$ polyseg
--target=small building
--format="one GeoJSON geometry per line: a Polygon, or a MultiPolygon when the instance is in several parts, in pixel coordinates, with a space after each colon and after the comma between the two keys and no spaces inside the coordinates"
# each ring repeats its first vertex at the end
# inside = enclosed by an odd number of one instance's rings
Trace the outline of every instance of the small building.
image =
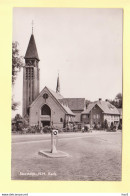
{"type": "Polygon", "coordinates": [[[106,119],[109,127],[110,126],[112,122],[117,125],[119,124],[120,118],[120,114],[117,108],[110,103],[109,102],[108,100],[104,101],[101,100],[103,99],[100,99],[97,101],[89,104],[86,110],[81,113],[81,119],[82,123],[89,123],[92,127],[94,124],[98,124],[102,125],[103,124],[106,119]]]}

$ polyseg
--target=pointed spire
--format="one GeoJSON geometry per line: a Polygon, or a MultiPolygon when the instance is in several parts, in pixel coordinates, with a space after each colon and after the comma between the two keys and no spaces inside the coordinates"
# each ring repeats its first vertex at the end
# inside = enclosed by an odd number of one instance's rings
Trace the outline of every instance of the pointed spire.
{"type": "Polygon", "coordinates": [[[60,85],[59,78],[59,74],[58,72],[57,84],[56,89],[56,93],[60,93],[60,85]]]}
{"type": "MultiPolygon", "coordinates": [[[[25,55],[25,59],[29,59],[32,58],[33,59],[34,58],[38,60],[39,61],[38,53],[37,50],[35,42],[34,35],[33,34],[31,35],[27,50],[25,55]]],[[[33,27],[32,29],[32,33],[33,33],[33,27]]]]}

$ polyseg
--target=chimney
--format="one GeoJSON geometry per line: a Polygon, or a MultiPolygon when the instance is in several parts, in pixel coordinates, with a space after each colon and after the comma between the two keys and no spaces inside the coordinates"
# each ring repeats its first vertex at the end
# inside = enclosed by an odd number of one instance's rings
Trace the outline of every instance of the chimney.
{"type": "Polygon", "coordinates": [[[99,99],[100,103],[102,100],[100,97],[99,99]]]}
{"type": "Polygon", "coordinates": [[[108,99],[104,100],[107,102],[108,102],[108,99]]]}

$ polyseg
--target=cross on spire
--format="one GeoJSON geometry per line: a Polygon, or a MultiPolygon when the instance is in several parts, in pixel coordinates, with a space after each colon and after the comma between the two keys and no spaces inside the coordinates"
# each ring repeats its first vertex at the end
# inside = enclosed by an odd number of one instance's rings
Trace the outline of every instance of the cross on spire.
{"type": "Polygon", "coordinates": [[[34,23],[32,19],[32,35],[33,33],[33,27],[34,23]]]}

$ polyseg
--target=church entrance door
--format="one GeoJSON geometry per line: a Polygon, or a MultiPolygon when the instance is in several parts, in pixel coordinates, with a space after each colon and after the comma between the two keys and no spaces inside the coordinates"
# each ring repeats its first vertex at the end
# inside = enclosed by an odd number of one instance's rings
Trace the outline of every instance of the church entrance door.
{"type": "Polygon", "coordinates": [[[49,106],[45,104],[41,107],[41,124],[43,127],[46,126],[50,126],[51,118],[51,110],[49,106]]]}
{"type": "Polygon", "coordinates": [[[42,127],[46,126],[50,126],[50,121],[41,121],[42,127]]]}

